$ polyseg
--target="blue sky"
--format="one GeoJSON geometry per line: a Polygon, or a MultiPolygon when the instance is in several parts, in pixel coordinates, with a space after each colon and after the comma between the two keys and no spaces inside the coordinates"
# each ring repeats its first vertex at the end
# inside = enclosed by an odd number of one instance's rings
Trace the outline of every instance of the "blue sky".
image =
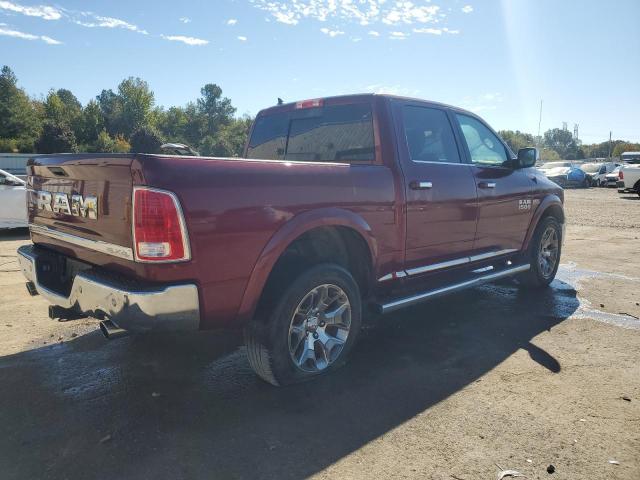
{"type": "Polygon", "coordinates": [[[640,142],[640,1],[474,0],[209,0],[173,2],[138,0],[87,1],[63,0],[32,2],[24,0],[0,0],[0,64],[11,65],[28,94],[41,96],[51,88],[69,88],[84,103],[105,88],[114,88],[126,76],[139,76],[148,81],[160,106],[182,105],[196,98],[203,83],[217,82],[241,113],[254,114],[280,97],[288,101],[323,96],[370,91],[395,93],[445,102],[473,110],[488,120],[496,129],[517,129],[537,134],[540,99],[543,103],[542,130],[579,123],[580,138],[586,143],[604,141],[612,129],[614,137],[640,142]]]}

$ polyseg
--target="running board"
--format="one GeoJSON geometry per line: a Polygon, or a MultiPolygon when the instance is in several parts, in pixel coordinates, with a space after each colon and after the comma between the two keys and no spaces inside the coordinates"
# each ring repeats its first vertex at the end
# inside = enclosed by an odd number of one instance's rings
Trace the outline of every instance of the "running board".
{"type": "Polygon", "coordinates": [[[420,293],[383,304],[376,305],[378,312],[382,314],[386,314],[405,307],[420,303],[433,298],[465,289],[477,286],[502,278],[512,276],[518,273],[524,272],[530,269],[530,264],[516,266],[491,273],[459,283],[420,293]]]}

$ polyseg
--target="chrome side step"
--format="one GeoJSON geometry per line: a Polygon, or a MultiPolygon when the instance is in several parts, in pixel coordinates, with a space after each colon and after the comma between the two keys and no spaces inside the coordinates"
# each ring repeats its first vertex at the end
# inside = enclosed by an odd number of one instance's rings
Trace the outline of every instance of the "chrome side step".
{"type": "Polygon", "coordinates": [[[524,272],[530,269],[530,265],[526,264],[513,267],[484,275],[459,283],[431,290],[382,304],[376,306],[379,313],[384,314],[440,296],[476,286],[519,273],[524,272]]]}

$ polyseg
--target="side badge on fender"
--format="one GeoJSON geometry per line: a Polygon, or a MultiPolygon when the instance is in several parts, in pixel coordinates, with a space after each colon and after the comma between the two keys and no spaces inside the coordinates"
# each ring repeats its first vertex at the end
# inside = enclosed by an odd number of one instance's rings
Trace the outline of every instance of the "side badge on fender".
{"type": "Polygon", "coordinates": [[[532,200],[530,199],[522,199],[518,201],[518,204],[519,210],[530,210],[532,206],[532,200]]]}

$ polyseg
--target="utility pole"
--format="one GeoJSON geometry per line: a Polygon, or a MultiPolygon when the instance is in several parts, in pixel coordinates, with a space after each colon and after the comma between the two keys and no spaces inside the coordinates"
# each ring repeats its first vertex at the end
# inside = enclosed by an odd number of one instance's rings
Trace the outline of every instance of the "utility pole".
{"type": "Polygon", "coordinates": [[[612,133],[610,130],[609,143],[608,152],[608,156],[609,162],[611,159],[611,147],[612,137],[612,133]]]}
{"type": "Polygon", "coordinates": [[[541,127],[542,111],[543,101],[541,98],[540,103],[539,120],[538,131],[537,138],[540,145],[541,142],[541,127]]]}

